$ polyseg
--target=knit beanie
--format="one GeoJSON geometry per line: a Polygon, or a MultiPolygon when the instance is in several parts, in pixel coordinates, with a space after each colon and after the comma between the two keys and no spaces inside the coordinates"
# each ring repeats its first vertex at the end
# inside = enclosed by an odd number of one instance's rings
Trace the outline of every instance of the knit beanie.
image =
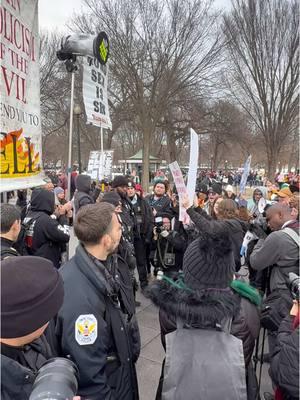
{"type": "Polygon", "coordinates": [[[23,256],[21,257],[10,257],[2,261],[1,266],[1,338],[17,338],[25,336],[35,331],[40,328],[52,319],[57,313],[62,305],[64,296],[63,281],[57,269],[53,266],[52,262],[44,258],[29,256],[23,256]]]}
{"type": "Polygon", "coordinates": [[[61,187],[55,187],[54,190],[55,195],[57,195],[65,192],[64,191],[61,187]]]}
{"type": "Polygon", "coordinates": [[[232,244],[227,232],[221,228],[218,232],[201,234],[201,237],[190,244],[185,253],[183,261],[183,271],[185,284],[193,290],[211,288],[225,288],[229,287],[232,280],[235,269],[235,263],[232,248],[232,244]]]}
{"type": "Polygon", "coordinates": [[[222,193],[222,185],[220,183],[216,182],[214,183],[212,183],[211,188],[210,186],[209,191],[211,191],[217,193],[219,195],[223,194],[222,193]]]}
{"type": "Polygon", "coordinates": [[[106,202],[111,204],[115,206],[115,207],[119,206],[121,201],[121,197],[115,192],[108,192],[104,194],[101,200],[101,202],[106,202]]]}

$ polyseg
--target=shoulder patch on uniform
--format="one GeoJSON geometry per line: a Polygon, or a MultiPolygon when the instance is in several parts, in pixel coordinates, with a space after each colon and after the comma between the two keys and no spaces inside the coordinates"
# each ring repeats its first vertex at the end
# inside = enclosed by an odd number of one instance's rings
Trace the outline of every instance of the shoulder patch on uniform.
{"type": "Polygon", "coordinates": [[[96,317],[92,314],[87,314],[85,315],[80,315],[77,319],[75,323],[75,338],[78,344],[81,345],[89,345],[94,343],[97,337],[98,332],[97,331],[97,321],[96,317]]]}

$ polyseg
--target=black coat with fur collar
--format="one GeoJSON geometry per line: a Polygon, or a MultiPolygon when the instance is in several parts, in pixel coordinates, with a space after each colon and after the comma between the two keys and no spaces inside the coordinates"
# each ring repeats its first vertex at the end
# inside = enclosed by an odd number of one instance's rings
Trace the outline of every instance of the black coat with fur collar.
{"type": "Polygon", "coordinates": [[[165,349],[165,335],[176,330],[176,319],[179,318],[185,325],[189,325],[198,328],[213,328],[227,318],[232,318],[232,322],[231,333],[235,336],[242,340],[246,367],[247,367],[251,359],[255,344],[255,340],[259,333],[260,322],[257,307],[248,300],[242,297],[229,288],[220,290],[193,292],[175,287],[163,281],[158,281],[151,286],[151,300],[160,308],[159,315],[161,330],[161,337],[163,346],[165,349]]]}

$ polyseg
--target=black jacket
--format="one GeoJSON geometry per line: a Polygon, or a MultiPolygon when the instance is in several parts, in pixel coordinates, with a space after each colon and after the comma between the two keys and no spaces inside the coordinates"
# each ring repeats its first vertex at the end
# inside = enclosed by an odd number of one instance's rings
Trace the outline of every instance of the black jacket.
{"type": "Polygon", "coordinates": [[[128,268],[117,256],[112,257],[114,262],[110,268],[107,261],[107,267],[92,257],[79,245],[73,258],[62,267],[61,272],[64,282],[65,296],[63,305],[54,324],[52,324],[48,333],[49,340],[58,355],[63,356],[69,355],[79,368],[79,388],[78,393],[82,399],[97,400],[138,400],[138,393],[135,369],[135,362],[138,357],[140,348],[138,327],[135,319],[134,298],[128,268]],[[111,267],[112,275],[107,272],[111,267]]]}
{"type": "Polygon", "coordinates": [[[0,239],[1,249],[1,260],[11,256],[19,256],[19,254],[17,250],[13,247],[14,243],[13,241],[1,237],[0,239]]]}
{"type": "Polygon", "coordinates": [[[209,298],[205,304],[205,299],[198,299],[197,294],[181,291],[171,287],[164,283],[158,283],[152,285],[151,292],[151,297],[155,304],[160,307],[160,321],[163,347],[165,347],[165,341],[164,336],[176,329],[176,318],[180,317],[183,321],[193,325],[205,328],[213,327],[216,322],[220,323],[226,314],[232,318],[232,324],[231,333],[243,341],[243,346],[246,367],[249,363],[253,352],[255,341],[259,334],[260,324],[259,315],[257,306],[244,297],[238,295],[233,291],[226,296],[227,298],[209,303],[209,298]],[[192,320],[197,321],[195,324],[192,320]]]}
{"type": "MultiPolygon", "coordinates": [[[[207,293],[201,295],[171,286],[167,283],[163,281],[157,281],[151,286],[150,295],[152,300],[159,308],[159,316],[162,344],[165,349],[166,347],[165,335],[176,330],[176,319],[178,318],[185,324],[201,329],[209,329],[214,328],[216,323],[221,323],[223,319],[227,317],[232,318],[231,334],[242,340],[244,353],[245,365],[248,376],[252,369],[251,358],[260,328],[260,320],[257,306],[259,295],[252,296],[251,301],[247,298],[240,294],[244,291],[249,295],[247,288],[242,287],[247,284],[242,283],[239,294],[232,290],[220,295],[211,293],[207,293]]],[[[255,399],[257,394],[255,384],[247,375],[248,386],[247,388],[249,400],[255,399]]],[[[163,375],[161,378],[156,399],[160,399],[160,395],[163,375]]]]}
{"type": "Polygon", "coordinates": [[[153,221],[154,223],[153,214],[151,208],[146,200],[137,195],[137,200],[135,204],[131,203],[135,214],[137,226],[137,228],[142,237],[148,242],[150,242],[153,234],[153,221]]]}
{"type": "Polygon", "coordinates": [[[52,355],[48,344],[44,336],[43,336],[32,343],[21,348],[13,349],[15,348],[1,344],[1,400],[28,400],[31,393],[36,374],[39,368],[44,364],[46,360],[50,359],[52,355]]]}
{"type": "Polygon", "coordinates": [[[32,227],[33,231],[32,244],[30,251],[32,255],[46,258],[53,262],[55,267],[59,269],[62,249],[62,244],[69,242],[69,229],[67,226],[63,226],[59,224],[55,217],[51,217],[51,215],[54,211],[55,207],[55,200],[54,193],[43,189],[36,189],[32,192],[31,203],[31,207],[24,221],[25,223],[32,219],[33,222],[32,227]]]}
{"type": "Polygon", "coordinates": [[[94,204],[96,201],[100,193],[100,189],[98,188],[92,191],[91,188],[91,180],[90,176],[86,175],[78,175],[76,178],[75,182],[77,191],[74,196],[74,200],[75,212],[79,212],[77,211],[83,206],[90,204],[94,204]]]}
{"type": "Polygon", "coordinates": [[[187,212],[191,219],[199,230],[204,229],[213,230],[215,226],[222,224],[226,227],[228,234],[232,241],[234,257],[235,261],[235,268],[237,272],[241,267],[241,259],[240,252],[244,237],[247,231],[249,224],[245,222],[238,219],[230,219],[219,221],[214,220],[213,218],[208,215],[205,211],[200,208],[195,209],[190,207],[187,212]]]}
{"type": "Polygon", "coordinates": [[[281,390],[285,400],[294,400],[299,399],[299,325],[294,330],[293,325],[293,317],[289,315],[282,322],[278,331],[277,339],[277,343],[274,354],[271,357],[271,366],[270,371],[271,377],[275,384],[281,390]]]}

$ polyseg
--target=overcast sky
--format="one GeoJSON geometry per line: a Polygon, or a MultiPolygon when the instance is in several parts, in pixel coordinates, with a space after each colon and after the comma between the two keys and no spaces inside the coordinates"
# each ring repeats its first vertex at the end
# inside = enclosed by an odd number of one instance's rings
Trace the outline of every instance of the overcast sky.
{"type": "MultiPolygon", "coordinates": [[[[74,12],[80,11],[82,6],[82,0],[39,0],[39,24],[41,29],[46,29],[52,31],[56,30],[60,31],[67,32],[66,24],[71,18],[74,12]]],[[[230,0],[215,0],[215,6],[219,8],[223,8],[228,9],[230,6],[230,0]]]]}

